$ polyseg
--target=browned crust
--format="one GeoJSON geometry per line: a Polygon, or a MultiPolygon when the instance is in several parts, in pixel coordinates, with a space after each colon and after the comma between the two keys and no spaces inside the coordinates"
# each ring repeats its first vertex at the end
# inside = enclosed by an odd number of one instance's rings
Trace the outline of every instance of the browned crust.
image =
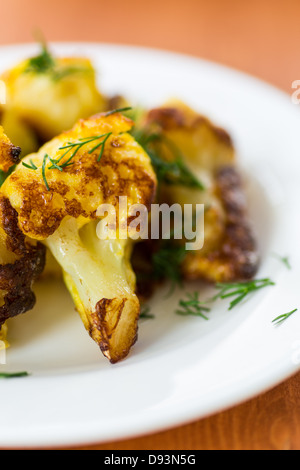
{"type": "Polygon", "coordinates": [[[160,107],[162,108],[155,108],[150,110],[147,115],[147,124],[151,124],[153,123],[157,124],[164,130],[169,130],[180,127],[184,127],[186,125],[186,121],[184,113],[180,109],[171,107],[164,107],[166,108],[160,107]]]}
{"type": "Polygon", "coordinates": [[[201,278],[213,282],[225,282],[252,279],[256,273],[259,265],[259,257],[256,243],[251,226],[249,224],[244,191],[241,178],[236,169],[232,167],[225,167],[218,170],[216,174],[216,180],[217,192],[224,207],[227,219],[225,229],[224,238],[219,248],[203,256],[200,251],[195,253],[188,254],[183,265],[183,274],[186,279],[193,280],[201,278]]]}
{"type": "Polygon", "coordinates": [[[113,364],[125,358],[128,354],[131,348],[137,340],[137,332],[138,326],[136,317],[135,325],[132,325],[131,331],[134,331],[134,334],[124,338],[123,348],[119,343],[117,349],[113,346],[113,337],[119,325],[127,299],[126,298],[120,299],[116,298],[110,299],[103,298],[96,304],[95,311],[91,316],[92,322],[89,332],[90,336],[98,343],[102,352],[110,361],[113,364]]]}
{"type": "MultiPolygon", "coordinates": [[[[91,129],[91,135],[96,132],[95,127],[100,133],[103,125],[107,131],[111,129],[114,133],[105,145],[105,148],[99,163],[99,152],[78,152],[73,158],[71,166],[64,168],[63,172],[45,170],[49,192],[45,185],[45,179],[41,177],[42,168],[35,172],[20,167],[11,175],[2,190],[9,195],[13,192],[21,195],[20,207],[16,207],[18,214],[18,222],[22,232],[32,238],[42,240],[52,235],[58,228],[65,217],[70,216],[76,218],[80,216],[91,219],[96,219],[96,213],[99,206],[105,202],[118,206],[119,197],[128,196],[132,202],[142,203],[149,209],[155,197],[156,179],[149,162],[147,166],[142,159],[133,157],[133,151],[127,156],[126,151],[128,140],[117,132],[123,129],[128,130],[131,126],[131,121],[122,116],[114,115],[109,118],[98,116],[86,121],[81,121],[67,134],[76,139],[91,129]],[[112,124],[106,124],[108,119],[112,119],[112,124]],[[116,129],[113,127],[116,121],[116,129]]],[[[128,145],[132,145],[134,141],[130,140],[128,145]]],[[[60,144],[56,143],[55,152],[60,144]]],[[[65,133],[61,138],[65,139],[65,133]]]]}
{"type": "Polygon", "coordinates": [[[232,261],[232,270],[235,279],[249,279],[253,277],[258,269],[259,261],[258,251],[256,241],[251,227],[248,220],[246,200],[243,188],[242,180],[237,170],[233,168],[228,167],[220,169],[217,173],[216,178],[217,187],[220,193],[220,198],[223,203],[227,215],[226,236],[222,248],[222,252],[227,259],[232,261]]]}
{"type": "MultiPolygon", "coordinates": [[[[79,199],[69,199],[68,195],[69,189],[67,185],[59,181],[49,183],[50,191],[45,190],[44,183],[34,180],[19,180],[13,173],[10,178],[16,185],[23,195],[22,204],[19,210],[19,222],[23,232],[40,239],[46,239],[56,231],[66,216],[77,218],[81,216],[92,219],[96,219],[96,211],[99,204],[95,205],[95,210],[85,211],[79,199]],[[61,204],[59,208],[53,204],[53,195],[60,196],[61,204]],[[32,218],[32,214],[36,214],[35,219],[32,218]]],[[[90,183],[96,180],[99,184],[99,191],[102,195],[104,201],[109,200],[111,204],[118,206],[119,196],[127,196],[136,186],[141,202],[149,209],[155,197],[156,183],[152,176],[140,166],[136,166],[134,162],[122,161],[121,163],[112,160],[108,151],[102,156],[101,167],[97,162],[97,155],[85,155],[70,168],[65,169],[65,173],[74,174],[81,173],[81,186],[82,194],[79,195],[81,199],[90,197],[88,190],[90,183]],[[111,184],[105,174],[106,170],[113,171],[118,184],[118,188],[111,184]],[[130,173],[122,178],[121,171],[126,168],[130,173]]],[[[112,145],[116,145],[115,140],[112,145]]],[[[97,200],[97,194],[94,199],[97,200]]]]}
{"type": "Polygon", "coordinates": [[[19,229],[18,222],[17,212],[13,208],[7,198],[0,197],[0,211],[1,225],[6,235],[6,246],[7,250],[17,255],[21,256],[26,252],[25,241],[25,237],[21,230],[19,229]]]}
{"type": "Polygon", "coordinates": [[[154,124],[159,126],[164,131],[169,131],[180,128],[190,129],[192,130],[202,124],[206,124],[220,141],[221,141],[227,146],[233,148],[233,143],[230,135],[222,128],[216,126],[204,116],[198,115],[196,113],[192,116],[187,114],[183,109],[172,107],[162,107],[160,108],[154,108],[148,112],[146,124],[149,125],[154,124]]]}
{"type": "Polygon", "coordinates": [[[4,231],[7,236],[6,241],[6,248],[19,257],[13,264],[0,265],[0,290],[6,292],[3,299],[4,303],[0,308],[0,330],[2,325],[7,319],[23,313],[33,308],[35,301],[35,296],[31,289],[33,283],[43,271],[45,263],[45,247],[39,242],[35,247],[26,242],[25,237],[18,227],[17,220],[17,213],[11,206],[8,199],[1,197],[0,201],[1,221],[4,231]]]}
{"type": "Polygon", "coordinates": [[[9,142],[0,142],[0,170],[7,172],[14,165],[18,164],[20,161],[21,148],[16,146],[15,146],[9,142]]]}

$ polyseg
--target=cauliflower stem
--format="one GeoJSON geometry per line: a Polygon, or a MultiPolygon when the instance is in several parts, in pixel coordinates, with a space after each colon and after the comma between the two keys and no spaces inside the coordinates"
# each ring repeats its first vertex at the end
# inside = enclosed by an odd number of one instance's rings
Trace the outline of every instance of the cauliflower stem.
{"type": "Polygon", "coordinates": [[[127,355],[130,348],[136,340],[137,322],[140,311],[139,301],[134,293],[135,283],[135,277],[128,261],[131,253],[131,243],[126,240],[101,240],[97,238],[95,222],[90,222],[79,231],[75,218],[66,218],[54,234],[47,239],[45,243],[64,270],[64,278],[85,327],[93,339],[100,347],[104,355],[113,363],[122,359],[127,355]]]}

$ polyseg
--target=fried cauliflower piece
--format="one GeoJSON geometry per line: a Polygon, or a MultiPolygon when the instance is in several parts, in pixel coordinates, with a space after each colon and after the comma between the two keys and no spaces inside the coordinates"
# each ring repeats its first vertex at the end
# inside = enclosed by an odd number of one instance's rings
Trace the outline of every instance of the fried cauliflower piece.
{"type": "Polygon", "coordinates": [[[6,86],[6,109],[11,109],[17,116],[31,127],[44,142],[64,131],[70,129],[78,119],[88,117],[106,109],[106,98],[99,93],[96,84],[96,76],[94,68],[88,59],[76,57],[72,58],[54,58],[44,44],[41,52],[38,56],[25,60],[3,74],[1,78],[6,86]]]}
{"type": "MultiPolygon", "coordinates": [[[[135,294],[135,277],[130,265],[131,241],[119,239],[117,231],[115,240],[99,240],[96,233],[97,211],[101,204],[111,204],[119,214],[119,196],[127,196],[129,204],[144,204],[149,209],[155,195],[156,179],[148,156],[129,133],[133,122],[120,114],[98,115],[86,120],[79,121],[71,131],[64,133],[43,146],[38,153],[26,157],[4,183],[2,190],[18,215],[18,224],[23,233],[33,239],[42,241],[50,250],[63,269],[65,281],[88,332],[100,347],[104,355],[113,363],[122,359],[127,355],[137,336],[137,323],[140,311],[139,301],[135,294]]],[[[126,226],[130,221],[126,216],[126,226]]]]}
{"type": "Polygon", "coordinates": [[[205,204],[204,246],[201,250],[187,252],[182,265],[182,274],[185,279],[190,280],[202,279],[213,282],[225,282],[252,278],[256,272],[259,261],[256,244],[250,224],[248,220],[247,207],[242,181],[237,168],[235,152],[230,136],[222,129],[215,126],[206,118],[200,115],[180,101],[171,102],[163,107],[151,110],[147,115],[143,127],[155,135],[162,136],[161,140],[156,140],[156,149],[166,161],[173,161],[174,153],[179,153],[190,170],[204,185],[204,189],[199,189],[185,185],[170,185],[162,183],[161,194],[161,202],[188,204],[205,204]]]}
{"type": "Polygon", "coordinates": [[[7,329],[5,323],[8,319],[31,310],[35,304],[35,296],[32,290],[32,285],[42,272],[45,264],[45,247],[41,244],[27,238],[21,231],[18,226],[18,220],[17,213],[12,207],[8,199],[1,194],[0,197],[0,306],[0,329],[1,341],[5,340],[7,329]]]}
{"type": "MultiPolygon", "coordinates": [[[[41,273],[44,267],[45,261],[45,247],[39,243],[34,242],[27,239],[18,227],[17,218],[17,213],[11,206],[9,200],[0,193],[0,335],[1,345],[7,346],[6,336],[7,332],[7,325],[4,323],[9,319],[32,309],[35,303],[35,296],[31,289],[33,283],[41,273]]],[[[21,149],[13,145],[0,127],[0,167],[1,171],[8,171],[12,165],[16,164],[19,160],[21,149]]]]}
{"type": "MultiPolygon", "coordinates": [[[[17,222],[17,215],[11,206],[8,200],[0,194],[0,337],[0,347],[6,346],[7,325],[5,323],[8,318],[13,317],[28,310],[33,307],[35,300],[34,294],[31,290],[31,286],[34,280],[43,269],[43,254],[45,250],[43,246],[35,246],[29,243],[18,227],[17,222]]],[[[0,167],[1,171],[8,171],[11,166],[18,162],[21,149],[13,145],[0,126],[0,167]]]]}

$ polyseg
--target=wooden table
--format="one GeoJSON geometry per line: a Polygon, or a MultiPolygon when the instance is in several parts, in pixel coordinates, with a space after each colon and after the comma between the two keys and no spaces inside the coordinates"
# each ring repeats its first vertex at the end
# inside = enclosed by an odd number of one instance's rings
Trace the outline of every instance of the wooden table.
{"type": "MultiPolygon", "coordinates": [[[[134,44],[161,48],[191,54],[219,62],[242,70],[268,81],[290,93],[292,80],[300,79],[299,61],[300,29],[300,0],[214,0],[205,1],[199,0],[116,0],[112,1],[90,0],[83,5],[82,0],[1,0],[1,15],[0,44],[31,41],[33,30],[40,27],[48,40],[91,41],[134,44]]],[[[93,448],[110,450],[119,449],[146,449],[151,450],[174,449],[300,449],[300,373],[273,390],[246,403],[212,417],[181,427],[153,435],[111,444],[100,445],[93,448]]]]}

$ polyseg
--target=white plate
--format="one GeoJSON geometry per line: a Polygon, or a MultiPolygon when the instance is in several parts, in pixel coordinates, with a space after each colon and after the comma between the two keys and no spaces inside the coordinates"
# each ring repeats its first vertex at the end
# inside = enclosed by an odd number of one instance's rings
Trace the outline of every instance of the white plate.
{"type": "MultiPolygon", "coordinates": [[[[164,429],[206,416],[238,403],[272,387],[298,370],[300,362],[300,310],[278,328],[270,323],[275,317],[300,306],[299,291],[300,267],[299,249],[300,153],[300,116],[298,107],[293,105],[289,96],[260,81],[235,71],[207,62],[185,56],[133,47],[89,44],[61,44],[53,47],[60,54],[78,54],[90,56],[99,71],[99,79],[102,89],[109,94],[120,93],[145,106],[159,105],[169,97],[179,97],[232,133],[246,179],[251,211],[262,253],[262,265],[257,277],[272,277],[277,286],[265,289],[232,311],[228,310],[225,300],[215,305],[209,322],[196,318],[180,317],[173,313],[182,292],[167,300],[161,291],[151,303],[156,319],[141,322],[138,342],[126,360],[113,366],[108,363],[85,331],[63,286],[56,283],[37,286],[38,303],[34,311],[12,321],[10,328],[11,349],[7,352],[7,365],[0,370],[18,371],[25,370],[33,374],[28,378],[0,382],[1,411],[0,447],[80,445],[126,438],[164,429]],[[290,255],[292,267],[291,272],[271,254],[290,255]]],[[[1,70],[36,51],[36,46],[6,46],[0,49],[1,70]]],[[[191,288],[201,289],[204,299],[209,293],[205,286],[195,284],[191,288]]]]}

